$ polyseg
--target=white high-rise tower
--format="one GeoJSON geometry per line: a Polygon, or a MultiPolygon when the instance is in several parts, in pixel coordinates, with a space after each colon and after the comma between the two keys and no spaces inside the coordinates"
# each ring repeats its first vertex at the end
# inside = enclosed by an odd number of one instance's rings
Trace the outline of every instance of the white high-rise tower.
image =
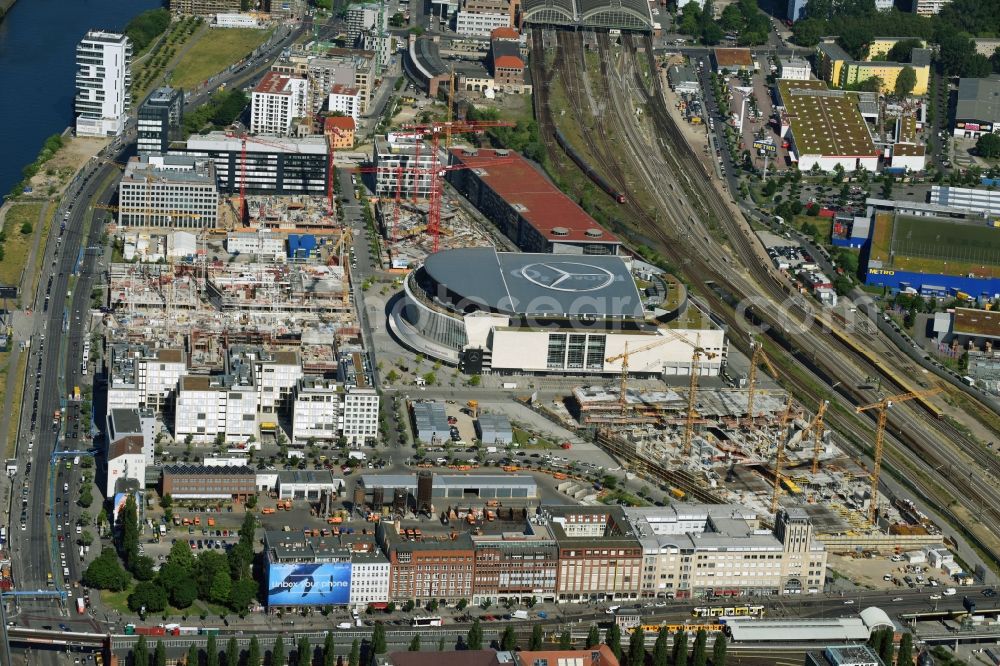
{"type": "Polygon", "coordinates": [[[77,65],[75,107],[77,136],[98,136],[115,135],[123,130],[130,104],[130,98],[132,46],[131,41],[122,34],[93,30],[87,33],[77,47],[76,54],[77,65]]]}

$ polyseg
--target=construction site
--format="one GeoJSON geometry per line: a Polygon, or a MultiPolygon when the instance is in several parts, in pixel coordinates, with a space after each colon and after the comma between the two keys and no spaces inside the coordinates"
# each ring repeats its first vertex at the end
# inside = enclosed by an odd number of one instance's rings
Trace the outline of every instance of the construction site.
{"type": "MultiPolygon", "coordinates": [[[[921,397],[915,393],[895,396],[858,409],[879,415],[874,464],[869,469],[837,443],[833,432],[823,426],[827,402],[810,409],[796,402],[789,394],[758,381],[757,366],[772,367],[758,344],[744,388],[700,387],[697,373],[693,374],[687,388],[631,386],[625,372],[615,385],[577,386],[556,410],[568,427],[588,431],[602,448],[616,457],[633,474],[658,483],[678,499],[739,504],[773,517],[780,507],[804,509],[831,551],[907,549],[942,542],[941,530],[907,498],[880,496],[879,489],[885,412],[891,403],[921,397]]],[[[592,490],[574,487],[571,480],[562,491],[571,495],[592,490]]]]}
{"type": "Polygon", "coordinates": [[[442,198],[439,229],[436,237],[428,233],[429,206],[427,202],[414,202],[407,200],[384,199],[375,203],[375,215],[382,244],[382,264],[398,270],[412,268],[422,263],[426,256],[435,251],[435,244],[439,250],[473,247],[488,247],[496,244],[495,235],[490,233],[490,229],[476,220],[468,211],[458,205],[457,194],[445,187],[442,192],[442,198]]]}

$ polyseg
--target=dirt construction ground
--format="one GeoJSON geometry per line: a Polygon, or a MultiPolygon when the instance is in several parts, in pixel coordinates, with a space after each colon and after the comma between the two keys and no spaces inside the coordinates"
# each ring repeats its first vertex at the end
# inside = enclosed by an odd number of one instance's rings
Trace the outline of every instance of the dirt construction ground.
{"type": "Polygon", "coordinates": [[[880,590],[903,588],[907,586],[903,578],[908,575],[915,579],[918,574],[924,577],[923,582],[916,582],[916,587],[930,587],[932,578],[943,585],[947,585],[947,576],[940,570],[931,568],[925,563],[912,566],[921,568],[919,572],[914,569],[907,571],[907,561],[894,562],[884,555],[880,556],[876,555],[871,559],[835,554],[830,554],[828,558],[828,566],[838,574],[854,581],[863,587],[880,590]],[[883,580],[883,575],[893,575],[893,580],[883,580]]]}

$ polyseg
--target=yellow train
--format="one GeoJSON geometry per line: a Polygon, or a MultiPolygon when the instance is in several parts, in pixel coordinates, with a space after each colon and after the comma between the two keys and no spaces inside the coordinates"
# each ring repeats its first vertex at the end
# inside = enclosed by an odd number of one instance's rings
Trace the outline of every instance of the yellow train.
{"type": "Polygon", "coordinates": [[[723,631],[725,625],[718,623],[710,624],[672,624],[650,625],[643,625],[631,629],[629,633],[633,633],[640,628],[646,633],[657,633],[662,629],[666,629],[671,633],[675,633],[682,630],[693,633],[703,630],[710,633],[723,631]]]}
{"type": "Polygon", "coordinates": [[[765,613],[765,609],[763,605],[755,605],[743,604],[745,605],[725,606],[695,607],[692,611],[692,616],[699,618],[720,618],[743,617],[753,617],[757,618],[762,617],[765,613]]]}

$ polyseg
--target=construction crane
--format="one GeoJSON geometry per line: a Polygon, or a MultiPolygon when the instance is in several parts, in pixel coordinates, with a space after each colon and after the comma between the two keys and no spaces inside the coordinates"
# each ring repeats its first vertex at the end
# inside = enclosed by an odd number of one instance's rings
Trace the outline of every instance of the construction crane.
{"type": "Polygon", "coordinates": [[[941,392],[940,388],[907,393],[884,398],[877,402],[857,407],[855,412],[860,413],[876,409],[878,413],[874,446],[873,463],[873,469],[871,477],[871,493],[868,520],[871,525],[876,525],[877,513],[878,488],[884,445],[884,437],[889,409],[896,403],[929,396],[941,392]]]}
{"type": "MultiPolygon", "coordinates": [[[[240,176],[240,225],[247,216],[246,187],[247,143],[249,139],[254,143],[297,153],[301,153],[300,149],[295,144],[285,144],[255,136],[249,137],[245,130],[239,133],[231,130],[226,132],[227,137],[239,139],[241,143],[240,176]]],[[[327,193],[332,192],[332,170],[328,168],[327,179],[327,193]]]]}
{"type": "MultiPolygon", "coordinates": [[[[433,153],[430,174],[430,181],[428,227],[433,239],[433,252],[439,251],[441,201],[443,188],[441,182],[444,172],[454,169],[449,165],[440,168],[438,163],[440,140],[441,134],[451,135],[457,133],[481,132],[487,128],[502,127],[514,127],[516,123],[509,121],[467,121],[463,120],[442,123],[412,124],[403,126],[403,130],[417,134],[420,137],[431,136],[433,153]]],[[[415,164],[419,164],[419,152],[422,142],[418,137],[416,144],[415,164]]],[[[417,168],[416,171],[429,171],[417,168]]],[[[464,165],[458,168],[469,168],[464,165]]]]}
{"type": "Polygon", "coordinates": [[[645,345],[629,350],[628,342],[625,343],[623,352],[617,355],[605,358],[605,363],[613,363],[621,360],[619,407],[623,416],[627,413],[627,403],[626,398],[627,384],[629,369],[629,360],[631,355],[643,352],[657,347],[673,340],[669,337],[664,337],[645,345]]]}
{"type": "Polygon", "coordinates": [[[629,350],[627,344],[622,354],[606,358],[605,362],[612,363],[622,360],[619,403],[622,415],[627,413],[626,395],[629,359],[630,355],[651,349],[672,340],[681,341],[693,348],[689,394],[683,441],[683,451],[685,455],[689,453],[694,427],[694,421],[697,415],[695,407],[698,381],[699,366],[702,356],[710,359],[715,358],[717,354],[704,350],[700,344],[700,335],[694,344],[685,337],[669,329],[659,329],[666,333],[666,337],[634,350],[629,350]]]}
{"type": "Polygon", "coordinates": [[[823,418],[830,402],[825,400],[820,405],[813,421],[803,433],[803,437],[808,432],[812,432],[814,439],[814,443],[812,469],[812,474],[817,474],[819,469],[819,458],[822,448],[822,440],[824,432],[823,418]]]}
{"type": "Polygon", "coordinates": [[[771,507],[771,514],[776,514],[778,507],[778,502],[782,477],[781,471],[785,445],[786,431],[787,423],[790,418],[793,401],[792,397],[789,393],[787,397],[786,407],[780,423],[780,430],[776,445],[776,451],[774,467],[774,480],[771,507]]]}
{"type": "Polygon", "coordinates": [[[343,293],[343,306],[347,310],[350,300],[350,271],[346,256],[349,252],[353,238],[352,232],[350,226],[345,226],[340,236],[330,251],[328,265],[332,265],[335,257],[337,257],[337,262],[344,269],[345,283],[345,287],[343,293]]]}
{"type": "Polygon", "coordinates": [[[749,370],[748,381],[747,413],[750,427],[753,428],[755,414],[754,412],[755,400],[757,389],[756,383],[757,379],[758,365],[763,364],[775,378],[779,375],[764,351],[763,344],[751,338],[751,347],[753,351],[749,370]]]}

